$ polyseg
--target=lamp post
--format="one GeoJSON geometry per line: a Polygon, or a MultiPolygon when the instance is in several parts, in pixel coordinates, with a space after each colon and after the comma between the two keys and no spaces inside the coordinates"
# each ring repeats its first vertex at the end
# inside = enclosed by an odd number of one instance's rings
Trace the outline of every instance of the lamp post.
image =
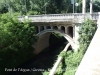
{"type": "Polygon", "coordinates": [[[77,8],[79,4],[77,3],[75,4],[76,8],[76,14],[77,12],[77,8]]]}
{"type": "Polygon", "coordinates": [[[90,0],[90,14],[92,14],[92,11],[93,7],[92,9],[93,5],[93,4],[92,0],[90,0]]]}
{"type": "Polygon", "coordinates": [[[71,0],[71,4],[73,4],[73,14],[74,12],[74,0],[71,0]]]}
{"type": "Polygon", "coordinates": [[[86,0],[82,0],[82,13],[85,14],[86,12],[86,0]]]}

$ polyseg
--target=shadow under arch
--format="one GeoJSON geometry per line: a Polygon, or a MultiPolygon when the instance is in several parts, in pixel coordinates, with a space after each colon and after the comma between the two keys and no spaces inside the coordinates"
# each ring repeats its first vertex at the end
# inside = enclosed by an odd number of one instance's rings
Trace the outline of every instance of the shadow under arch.
{"type": "Polygon", "coordinates": [[[67,34],[71,37],[73,38],[73,27],[72,26],[68,26],[67,31],[68,31],[67,34]]]}
{"type": "Polygon", "coordinates": [[[68,35],[60,31],[52,29],[46,29],[48,30],[44,30],[38,33],[37,35],[39,38],[36,44],[35,45],[35,51],[32,53],[37,54],[41,52],[41,51],[48,47],[49,47],[49,38],[51,33],[54,32],[60,34],[62,36],[70,43],[73,50],[75,49],[74,44],[75,44],[73,39],[68,35]]]}

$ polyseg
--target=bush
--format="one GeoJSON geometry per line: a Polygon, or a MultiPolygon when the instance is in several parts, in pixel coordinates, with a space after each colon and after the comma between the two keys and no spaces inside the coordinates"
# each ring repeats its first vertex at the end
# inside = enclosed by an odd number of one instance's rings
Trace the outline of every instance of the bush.
{"type": "Polygon", "coordinates": [[[4,15],[0,15],[0,74],[3,75],[7,74],[9,72],[5,72],[5,68],[9,68],[7,69],[11,68],[14,69],[12,68],[17,67],[26,61],[33,57],[33,52],[34,48],[33,50],[32,45],[35,41],[36,43],[37,37],[35,35],[34,26],[29,24],[31,23],[30,22],[26,22],[22,23],[23,22],[18,21],[17,17],[11,17],[7,14],[2,14],[4,15]]]}
{"type": "Polygon", "coordinates": [[[30,11],[26,14],[29,15],[38,15],[40,13],[38,12],[34,10],[35,11],[30,11]]]}
{"type": "Polygon", "coordinates": [[[96,24],[97,23],[91,20],[87,19],[80,25],[79,36],[79,45],[80,43],[79,50],[85,51],[83,53],[87,50],[87,48],[89,45],[92,39],[97,28],[96,24]]]}

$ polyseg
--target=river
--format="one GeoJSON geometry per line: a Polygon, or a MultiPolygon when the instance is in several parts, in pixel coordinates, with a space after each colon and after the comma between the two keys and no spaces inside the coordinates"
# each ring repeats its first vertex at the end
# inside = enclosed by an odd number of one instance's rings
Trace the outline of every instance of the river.
{"type": "Polygon", "coordinates": [[[48,48],[49,50],[48,51],[44,51],[39,54],[32,59],[22,65],[15,69],[16,70],[12,72],[8,75],[44,75],[41,73],[45,70],[49,71],[50,69],[51,68],[52,68],[54,63],[57,58],[57,55],[59,55],[59,53],[63,50],[66,45],[66,43],[60,43],[53,45],[48,48]]]}

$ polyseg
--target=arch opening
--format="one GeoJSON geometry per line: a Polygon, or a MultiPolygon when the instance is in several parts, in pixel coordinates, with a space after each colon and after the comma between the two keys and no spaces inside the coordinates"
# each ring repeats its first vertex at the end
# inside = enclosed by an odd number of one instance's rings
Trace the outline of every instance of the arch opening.
{"type": "Polygon", "coordinates": [[[35,32],[38,33],[39,33],[38,26],[35,26],[35,32]]]}
{"type": "MultiPolygon", "coordinates": [[[[58,50],[56,51],[60,52],[65,48],[68,43],[68,40],[65,39],[65,37],[55,33],[51,33],[49,39],[49,49],[47,50],[53,51],[58,50]]],[[[72,48],[73,47],[69,46],[67,51],[70,50],[72,50],[72,48]]]]}
{"type": "Polygon", "coordinates": [[[44,26],[40,26],[40,31],[43,31],[44,30],[44,26]]]}
{"type": "Polygon", "coordinates": [[[46,26],[46,29],[51,29],[51,27],[50,26],[46,26]]]}
{"type": "Polygon", "coordinates": [[[73,27],[71,26],[70,25],[67,29],[67,34],[71,37],[73,38],[73,27]]]}
{"type": "Polygon", "coordinates": [[[49,30],[48,28],[48,32],[47,30],[45,30],[36,35],[40,36],[39,37],[39,38],[36,44],[35,48],[35,52],[33,53],[38,54],[39,53],[46,48],[50,46],[50,36],[52,32],[59,34],[61,35],[59,36],[63,36],[71,45],[71,48],[74,49],[74,42],[72,38],[66,34],[64,33],[59,32],[61,31],[49,30]]]}
{"type": "Polygon", "coordinates": [[[61,35],[54,32],[51,32],[49,39],[49,44],[51,45],[60,43],[69,42],[64,38],[65,37],[61,35]]]}
{"type": "Polygon", "coordinates": [[[53,29],[58,30],[58,27],[57,26],[53,26],[53,29]]]}
{"type": "Polygon", "coordinates": [[[65,33],[65,27],[63,26],[61,26],[61,30],[65,33]]]}

